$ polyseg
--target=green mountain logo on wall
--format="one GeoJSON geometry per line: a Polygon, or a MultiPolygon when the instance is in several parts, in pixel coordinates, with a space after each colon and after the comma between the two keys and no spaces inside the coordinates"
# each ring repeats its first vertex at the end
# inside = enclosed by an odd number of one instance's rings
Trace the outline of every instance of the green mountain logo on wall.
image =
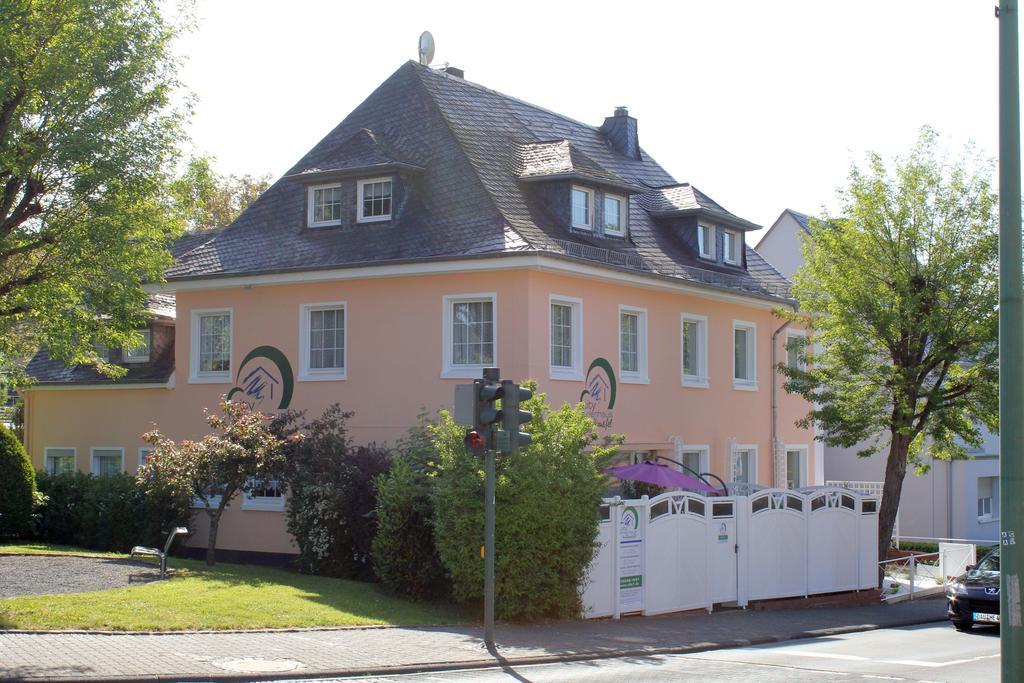
{"type": "Polygon", "coordinates": [[[270,346],[259,346],[250,351],[243,360],[236,375],[236,384],[227,394],[228,400],[243,400],[254,409],[275,410],[289,408],[294,388],[294,375],[287,357],[277,348],[270,346]]]}
{"type": "Polygon", "coordinates": [[[615,404],[617,388],[614,372],[608,360],[598,357],[591,363],[586,376],[586,388],[581,392],[580,399],[584,404],[585,410],[600,428],[611,428],[613,420],[613,409],[615,404]]]}

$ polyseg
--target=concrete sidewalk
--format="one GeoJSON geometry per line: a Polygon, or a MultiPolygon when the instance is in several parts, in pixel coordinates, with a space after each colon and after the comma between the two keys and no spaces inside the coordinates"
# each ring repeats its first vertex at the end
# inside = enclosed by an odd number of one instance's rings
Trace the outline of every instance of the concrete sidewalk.
{"type": "Polygon", "coordinates": [[[359,675],[478,667],[506,663],[525,663],[708,650],[936,621],[945,618],[945,601],[934,599],[891,605],[844,608],[795,609],[771,611],[725,611],[712,614],[571,622],[531,626],[499,625],[496,634],[498,645],[497,658],[482,646],[482,628],[469,627],[384,628],[262,632],[155,634],[12,633],[0,631],[0,678],[28,680],[250,680],[294,677],[359,675]]]}

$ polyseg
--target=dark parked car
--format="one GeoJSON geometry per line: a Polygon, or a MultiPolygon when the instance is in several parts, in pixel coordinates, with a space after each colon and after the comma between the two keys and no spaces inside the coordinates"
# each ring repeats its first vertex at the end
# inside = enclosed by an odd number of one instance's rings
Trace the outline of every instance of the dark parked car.
{"type": "Polygon", "coordinates": [[[976,566],[971,568],[963,575],[952,580],[947,586],[948,616],[958,630],[964,631],[969,630],[976,624],[998,624],[1000,609],[1000,552],[998,547],[984,556],[976,566]]]}

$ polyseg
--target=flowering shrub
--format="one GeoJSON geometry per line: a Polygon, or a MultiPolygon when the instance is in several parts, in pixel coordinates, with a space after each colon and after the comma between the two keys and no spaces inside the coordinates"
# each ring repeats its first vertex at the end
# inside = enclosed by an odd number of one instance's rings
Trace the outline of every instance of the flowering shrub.
{"type": "Polygon", "coordinates": [[[214,431],[198,441],[187,440],[176,443],[155,430],[143,435],[143,439],[155,447],[150,459],[139,470],[138,481],[166,487],[177,495],[192,497],[200,501],[209,521],[209,536],[206,559],[208,565],[214,565],[216,560],[216,544],[219,521],[224,510],[238,494],[262,487],[264,482],[280,479],[285,463],[285,446],[302,441],[302,435],[295,432],[280,437],[269,429],[270,417],[252,409],[246,403],[222,398],[220,408],[223,415],[204,410],[206,422],[214,431]]]}

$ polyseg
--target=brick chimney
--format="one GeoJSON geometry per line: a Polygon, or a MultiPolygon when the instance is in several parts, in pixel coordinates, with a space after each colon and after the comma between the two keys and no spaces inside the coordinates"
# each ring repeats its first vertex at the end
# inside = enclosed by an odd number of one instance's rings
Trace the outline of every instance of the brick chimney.
{"type": "Polygon", "coordinates": [[[638,127],[637,120],[629,115],[627,107],[621,106],[615,108],[614,115],[606,118],[600,129],[612,145],[614,149],[624,156],[637,160],[641,160],[638,138],[638,127]]]}

